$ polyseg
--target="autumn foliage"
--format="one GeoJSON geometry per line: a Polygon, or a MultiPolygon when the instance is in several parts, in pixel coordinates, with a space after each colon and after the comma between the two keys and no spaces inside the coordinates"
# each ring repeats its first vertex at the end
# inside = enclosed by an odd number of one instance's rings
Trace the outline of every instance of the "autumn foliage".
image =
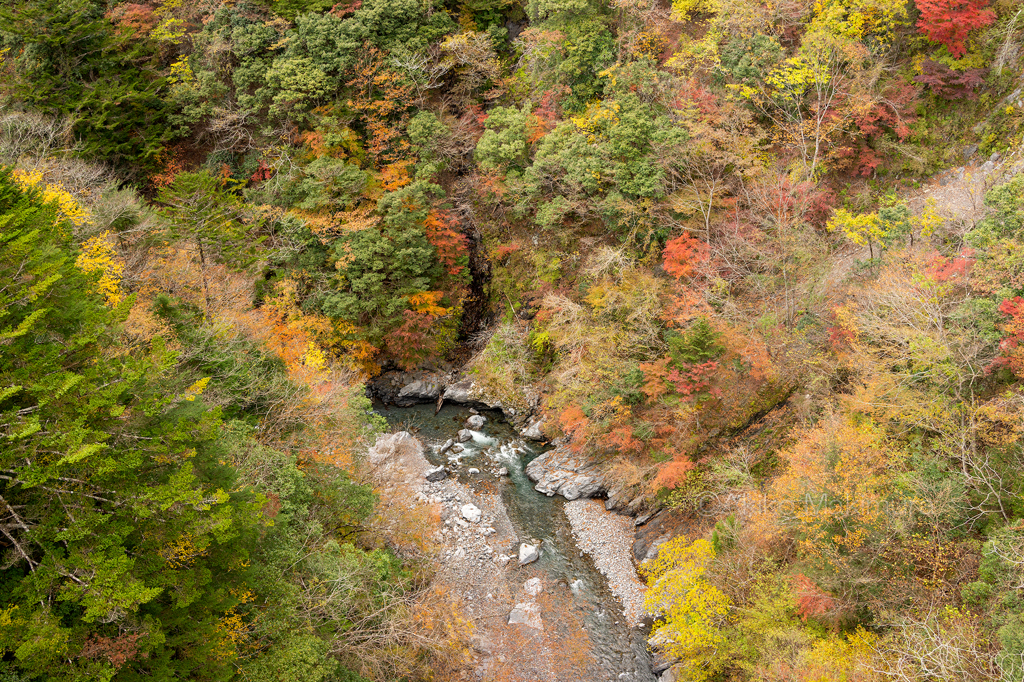
{"type": "Polygon", "coordinates": [[[702,265],[707,262],[709,255],[709,249],[707,244],[687,233],[670,240],[666,243],[663,253],[663,266],[666,272],[677,279],[692,278],[699,272],[702,265]]]}
{"type": "Polygon", "coordinates": [[[931,40],[945,46],[953,57],[960,58],[967,52],[966,40],[971,31],[987,26],[995,20],[995,12],[987,8],[988,0],[914,0],[920,14],[916,27],[931,40]]]}
{"type": "Polygon", "coordinates": [[[998,309],[1006,318],[1004,325],[1005,337],[999,344],[1001,356],[995,361],[994,366],[1005,365],[1018,376],[1024,377],[1024,298],[1017,296],[1001,302],[998,309]]]}
{"type": "Polygon", "coordinates": [[[458,230],[458,222],[449,212],[436,210],[432,210],[428,215],[424,224],[427,239],[437,250],[438,261],[443,265],[447,273],[454,277],[458,277],[466,272],[467,268],[464,261],[468,251],[467,237],[458,230]]]}

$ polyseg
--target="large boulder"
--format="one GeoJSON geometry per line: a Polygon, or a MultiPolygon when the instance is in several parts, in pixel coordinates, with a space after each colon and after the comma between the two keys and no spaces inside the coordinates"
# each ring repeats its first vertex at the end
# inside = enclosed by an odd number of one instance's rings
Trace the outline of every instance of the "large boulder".
{"type": "Polygon", "coordinates": [[[679,682],[683,673],[682,666],[680,665],[674,665],[668,669],[658,678],[658,682],[679,682]]]}
{"type": "Polygon", "coordinates": [[[470,503],[461,507],[461,514],[464,519],[472,523],[477,523],[481,520],[482,514],[481,509],[470,503]]]}
{"type": "Polygon", "coordinates": [[[535,420],[530,419],[525,426],[525,427],[521,429],[520,433],[525,439],[541,442],[549,440],[544,434],[542,430],[544,419],[543,418],[535,420]]]}
{"type": "Polygon", "coordinates": [[[510,614],[508,624],[520,624],[538,630],[543,630],[544,626],[539,605],[534,602],[516,604],[510,614]]]}
{"type": "Polygon", "coordinates": [[[401,407],[405,407],[425,402],[437,402],[449,380],[447,374],[435,371],[416,371],[412,372],[392,371],[379,375],[368,382],[368,388],[373,396],[386,404],[394,404],[401,407]]]}
{"type": "Polygon", "coordinates": [[[422,443],[410,433],[403,431],[380,436],[367,453],[367,462],[376,476],[386,479],[393,483],[401,483],[420,484],[433,467],[425,457],[422,443]]]}
{"type": "Polygon", "coordinates": [[[632,516],[636,516],[640,511],[647,504],[642,490],[637,486],[611,486],[606,490],[607,496],[604,505],[607,510],[613,511],[632,516]]]}
{"type": "Polygon", "coordinates": [[[493,409],[502,409],[501,401],[487,395],[483,388],[470,379],[464,379],[447,386],[443,393],[443,401],[493,409]]]}
{"type": "Polygon", "coordinates": [[[441,382],[435,377],[428,377],[416,380],[400,388],[396,397],[396,404],[402,406],[406,406],[422,402],[432,401],[436,401],[441,394],[443,388],[441,382]]]}
{"type": "Polygon", "coordinates": [[[583,456],[572,452],[562,445],[537,457],[528,464],[525,471],[529,479],[535,483],[536,490],[549,496],[560,494],[568,500],[591,497],[603,491],[603,483],[598,463],[583,456]]]}

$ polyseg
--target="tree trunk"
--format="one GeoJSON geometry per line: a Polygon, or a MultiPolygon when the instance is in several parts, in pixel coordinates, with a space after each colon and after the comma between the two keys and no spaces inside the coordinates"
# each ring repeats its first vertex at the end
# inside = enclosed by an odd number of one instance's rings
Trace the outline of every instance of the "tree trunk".
{"type": "Polygon", "coordinates": [[[198,249],[200,257],[200,266],[204,297],[205,303],[204,318],[209,319],[211,304],[207,274],[206,269],[205,255],[201,238],[197,240],[198,249]]]}

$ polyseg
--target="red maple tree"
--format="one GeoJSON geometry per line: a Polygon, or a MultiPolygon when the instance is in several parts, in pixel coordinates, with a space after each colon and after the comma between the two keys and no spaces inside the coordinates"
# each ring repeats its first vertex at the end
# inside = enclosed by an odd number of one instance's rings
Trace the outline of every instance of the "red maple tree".
{"type": "Polygon", "coordinates": [[[953,57],[959,59],[967,52],[965,42],[970,31],[987,26],[995,20],[995,13],[987,8],[988,0],[916,0],[916,4],[921,14],[916,26],[928,39],[944,45],[953,57]]]}

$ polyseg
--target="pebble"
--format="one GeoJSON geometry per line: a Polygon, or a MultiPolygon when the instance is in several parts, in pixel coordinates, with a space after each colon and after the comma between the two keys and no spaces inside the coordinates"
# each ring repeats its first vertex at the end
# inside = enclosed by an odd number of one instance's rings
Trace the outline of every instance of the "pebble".
{"type": "Polygon", "coordinates": [[[632,561],[633,522],[631,518],[606,511],[600,501],[589,499],[580,499],[565,503],[564,509],[579,547],[592,556],[596,567],[606,576],[611,590],[623,605],[627,622],[632,626],[639,625],[645,614],[643,603],[646,588],[639,579],[632,561]]]}

